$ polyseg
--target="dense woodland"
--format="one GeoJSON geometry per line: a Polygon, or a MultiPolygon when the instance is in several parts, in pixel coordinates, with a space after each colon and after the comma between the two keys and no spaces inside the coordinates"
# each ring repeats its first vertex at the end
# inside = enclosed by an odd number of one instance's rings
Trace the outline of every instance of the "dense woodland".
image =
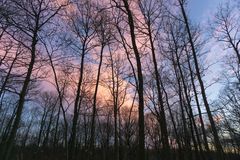
{"type": "Polygon", "coordinates": [[[208,17],[208,22],[200,25],[190,18],[188,0],[0,0],[0,160],[161,160],[240,160],[240,0],[231,0],[219,5],[214,14],[208,17]],[[221,87],[211,87],[217,84],[221,87]]]}

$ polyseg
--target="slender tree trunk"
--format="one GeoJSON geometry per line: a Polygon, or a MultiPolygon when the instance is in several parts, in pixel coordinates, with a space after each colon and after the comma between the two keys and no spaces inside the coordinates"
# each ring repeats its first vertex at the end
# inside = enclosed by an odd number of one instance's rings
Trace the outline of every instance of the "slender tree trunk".
{"type": "Polygon", "coordinates": [[[76,140],[77,124],[79,115],[79,112],[81,104],[81,96],[80,98],[81,89],[83,78],[84,67],[85,49],[85,43],[84,41],[83,46],[81,60],[81,66],[80,71],[79,80],[77,88],[77,92],[75,101],[74,106],[74,115],[72,121],[72,126],[71,133],[69,141],[69,160],[74,160],[75,158],[76,150],[75,146],[76,140]]]}
{"type": "Polygon", "coordinates": [[[38,33],[37,29],[34,33],[32,40],[31,49],[31,58],[27,72],[27,74],[25,78],[23,86],[19,95],[18,106],[17,105],[16,115],[10,134],[7,140],[6,141],[6,145],[3,151],[3,156],[2,154],[3,160],[9,160],[10,156],[11,153],[14,145],[14,141],[17,131],[20,121],[22,113],[23,107],[24,107],[25,97],[27,94],[28,87],[31,80],[31,77],[35,61],[36,48],[37,40],[37,31],[38,33]]]}
{"type": "Polygon", "coordinates": [[[45,148],[45,146],[47,146],[49,138],[50,130],[52,125],[53,117],[55,109],[55,107],[57,103],[57,101],[54,105],[53,107],[52,105],[52,110],[50,115],[49,122],[47,127],[46,134],[45,138],[44,138],[42,147],[45,148]]]}
{"type": "Polygon", "coordinates": [[[180,141],[179,136],[177,129],[176,124],[174,120],[174,119],[171,107],[170,107],[168,95],[167,91],[166,91],[162,82],[160,78],[160,81],[163,91],[164,92],[166,101],[170,116],[173,126],[174,130],[174,133],[176,137],[175,136],[176,140],[177,144],[178,144],[178,148],[179,160],[183,159],[184,158],[183,155],[182,150],[182,146],[180,141]]]}
{"type": "Polygon", "coordinates": [[[31,118],[31,120],[28,126],[27,125],[27,130],[25,134],[24,133],[24,137],[22,141],[22,147],[23,149],[26,145],[28,138],[31,127],[33,122],[33,118],[31,118]]]}
{"type": "MultiPolygon", "coordinates": [[[[186,83],[184,79],[184,77],[183,73],[182,68],[179,61],[179,57],[177,53],[177,49],[175,52],[176,59],[176,63],[178,67],[180,74],[180,78],[182,81],[183,88],[185,95],[185,99],[186,99],[189,112],[188,113],[190,120],[190,128],[192,133],[193,139],[195,146],[195,147],[197,151],[197,147],[196,143],[197,141],[198,145],[202,159],[206,159],[204,157],[202,148],[201,143],[199,136],[198,130],[197,128],[193,114],[191,103],[189,97],[191,96],[188,93],[186,83]],[[194,130],[196,134],[196,140],[197,140],[195,143],[195,141],[194,130]]],[[[174,41],[176,47],[176,43],[173,33],[172,34],[174,41]]],[[[199,158],[198,155],[198,153],[196,153],[197,158],[199,158]]]]}
{"type": "MultiPolygon", "coordinates": [[[[192,158],[191,149],[192,151],[191,144],[191,140],[187,129],[187,125],[184,111],[184,102],[183,102],[184,100],[182,95],[182,91],[181,87],[182,88],[181,84],[180,79],[177,73],[176,66],[175,62],[173,60],[173,65],[176,78],[177,79],[178,91],[179,100],[181,113],[182,121],[184,132],[184,138],[183,138],[184,140],[183,151],[186,151],[186,157],[187,159],[191,159],[192,158]]],[[[172,59],[174,58],[173,56],[172,59]]]]}
{"type": "Polygon", "coordinates": [[[54,79],[56,86],[56,87],[58,94],[59,102],[61,110],[62,110],[64,122],[64,129],[65,127],[64,136],[64,140],[66,151],[66,159],[68,160],[69,156],[68,147],[68,124],[66,116],[66,112],[64,108],[63,101],[64,90],[65,86],[63,87],[63,91],[61,91],[58,81],[57,74],[53,63],[52,58],[46,46],[45,47],[48,53],[48,55],[50,62],[51,67],[54,75],[54,79]]]}
{"type": "Polygon", "coordinates": [[[58,144],[57,138],[58,140],[57,136],[59,123],[60,113],[60,107],[58,107],[57,118],[56,122],[54,135],[53,146],[55,149],[57,146],[57,142],[58,144]]]}
{"type": "MultiPolygon", "coordinates": [[[[198,147],[197,142],[195,138],[194,131],[195,128],[196,130],[196,127],[194,127],[195,123],[195,121],[193,117],[193,114],[190,101],[188,96],[189,96],[187,91],[187,87],[184,81],[184,77],[182,71],[179,61],[179,58],[177,54],[178,50],[179,49],[175,48],[175,50],[172,54],[172,59],[174,66],[175,73],[178,80],[179,89],[180,87],[182,88],[183,86],[183,93],[185,96],[186,97],[182,96],[183,104],[184,107],[189,118],[189,123],[192,139],[194,145],[195,151],[195,155],[196,159],[197,159],[201,158],[198,156],[198,147]],[[176,55],[176,61],[175,58],[174,53],[176,55]],[[180,74],[179,76],[178,72],[179,70],[180,74]],[[186,102],[187,100],[187,104],[186,102]]],[[[172,37],[175,44],[175,46],[176,46],[176,42],[174,38],[173,33],[171,33],[173,37],[172,37]]],[[[198,137],[198,132],[197,135],[198,137]]],[[[200,150],[201,152],[201,147],[200,150]]]]}
{"type": "Polygon", "coordinates": [[[151,26],[150,21],[147,23],[148,27],[148,32],[151,48],[153,63],[154,67],[154,71],[156,83],[158,95],[158,100],[160,107],[160,122],[161,136],[161,140],[163,145],[162,156],[161,158],[166,160],[169,159],[170,154],[170,148],[168,140],[168,134],[167,130],[166,119],[164,107],[163,96],[161,91],[160,76],[158,71],[158,67],[156,57],[154,43],[152,37],[151,26]]]}
{"type": "Polygon", "coordinates": [[[190,62],[190,58],[187,52],[188,65],[190,73],[192,86],[193,86],[194,95],[198,111],[199,115],[200,122],[201,124],[201,128],[203,136],[204,144],[207,154],[207,157],[210,157],[209,152],[210,154],[210,150],[209,148],[206,134],[203,120],[202,113],[200,106],[200,104],[198,98],[197,90],[195,85],[193,72],[192,69],[190,62]]]}
{"type": "Polygon", "coordinates": [[[117,76],[117,80],[115,80],[114,68],[114,64],[112,54],[110,50],[111,68],[111,72],[112,76],[111,74],[112,80],[112,91],[113,101],[114,117],[114,158],[115,160],[119,160],[119,152],[118,135],[118,118],[117,120],[118,116],[118,93],[119,95],[118,91],[119,87],[118,82],[119,84],[118,80],[118,76],[120,75],[115,75],[117,76]]]}
{"type": "MultiPolygon", "coordinates": [[[[13,60],[11,64],[7,74],[4,80],[4,81],[1,86],[0,93],[0,97],[1,97],[8,82],[9,78],[11,74],[11,72],[13,68],[13,66],[16,61],[19,54],[20,53],[16,53],[16,55],[13,60]]],[[[1,107],[0,105],[0,109],[1,111],[1,107]]]]}
{"type": "Polygon", "coordinates": [[[96,121],[95,117],[96,119],[97,109],[97,96],[99,84],[100,79],[101,69],[103,57],[104,44],[102,44],[100,54],[100,60],[98,68],[96,84],[93,98],[93,103],[92,114],[91,125],[90,142],[90,147],[89,145],[90,153],[90,159],[92,160],[94,159],[95,149],[95,129],[96,121]]]}
{"type": "Polygon", "coordinates": [[[119,154],[119,160],[123,160],[123,143],[121,131],[121,115],[120,111],[121,111],[119,107],[118,114],[118,130],[119,144],[119,150],[118,148],[119,154]]]}
{"type": "Polygon", "coordinates": [[[4,137],[4,124],[6,123],[7,119],[7,114],[9,110],[10,109],[6,109],[6,110],[3,114],[1,110],[1,119],[0,132],[0,136],[1,134],[0,138],[1,136],[0,143],[1,144],[4,137]]]}
{"type": "MultiPolygon", "coordinates": [[[[10,119],[8,122],[5,123],[7,123],[5,128],[4,129],[2,136],[2,140],[1,143],[4,144],[5,144],[7,137],[8,139],[9,133],[11,130],[12,124],[16,115],[17,105],[14,109],[10,119]]],[[[4,147],[4,145],[1,146],[4,147]]]]}
{"type": "Polygon", "coordinates": [[[38,136],[37,146],[40,147],[42,135],[44,126],[46,120],[47,114],[46,108],[44,108],[44,112],[42,116],[40,124],[40,128],[38,136]]]}
{"type": "Polygon", "coordinates": [[[131,37],[132,45],[134,52],[137,65],[137,70],[138,86],[137,90],[138,88],[139,110],[139,123],[138,121],[139,129],[139,134],[138,141],[139,139],[138,158],[140,160],[144,160],[145,158],[145,142],[144,123],[144,98],[143,80],[142,69],[139,51],[138,50],[136,42],[135,29],[134,23],[133,16],[128,3],[128,0],[123,0],[124,6],[126,10],[128,18],[128,24],[130,29],[130,33],[131,37]]]}
{"type": "Polygon", "coordinates": [[[203,83],[198,63],[197,55],[191,33],[187,16],[185,12],[184,3],[182,0],[178,0],[181,8],[182,13],[186,27],[187,32],[189,39],[189,40],[191,47],[194,60],[195,67],[196,73],[200,86],[202,96],[203,100],[207,113],[210,123],[212,132],[213,134],[214,140],[214,144],[218,153],[218,156],[219,160],[224,160],[225,158],[223,149],[219,139],[218,132],[216,127],[215,124],[210,108],[205,91],[204,83],[203,83]]]}

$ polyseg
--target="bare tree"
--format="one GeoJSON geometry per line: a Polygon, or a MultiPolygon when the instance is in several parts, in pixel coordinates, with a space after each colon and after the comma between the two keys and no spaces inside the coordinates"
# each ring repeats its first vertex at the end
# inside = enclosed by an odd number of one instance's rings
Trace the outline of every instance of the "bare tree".
{"type": "Polygon", "coordinates": [[[128,20],[128,24],[130,31],[131,41],[134,53],[137,66],[137,78],[138,82],[137,83],[137,87],[139,104],[139,123],[138,121],[139,129],[139,142],[138,155],[140,160],[144,160],[145,158],[145,144],[144,125],[144,98],[143,81],[142,66],[141,62],[141,58],[139,50],[137,46],[136,39],[135,29],[134,18],[132,10],[131,11],[129,3],[127,0],[123,0],[122,3],[115,1],[116,6],[126,14],[128,20]],[[124,7],[119,7],[122,6],[124,7]]]}
{"type": "Polygon", "coordinates": [[[103,59],[104,49],[109,42],[110,44],[111,36],[111,27],[108,15],[109,13],[106,11],[102,11],[101,9],[98,13],[98,16],[94,17],[96,18],[95,23],[97,38],[97,43],[99,43],[100,49],[99,62],[98,66],[96,83],[93,98],[92,117],[91,124],[91,128],[90,143],[89,148],[90,146],[90,155],[91,159],[94,159],[94,153],[95,147],[94,149],[95,141],[95,127],[97,111],[97,97],[100,80],[101,70],[103,59]]]}
{"type": "Polygon", "coordinates": [[[216,128],[215,124],[210,108],[207,98],[205,89],[203,81],[200,73],[199,64],[195,47],[191,31],[190,26],[187,15],[186,14],[184,4],[185,6],[185,0],[178,0],[179,3],[184,21],[189,40],[194,60],[195,67],[196,73],[200,87],[203,100],[208,116],[211,125],[211,129],[214,137],[214,144],[219,154],[219,159],[225,159],[224,156],[224,152],[219,139],[218,132],[216,128]]]}
{"type": "Polygon", "coordinates": [[[18,41],[28,49],[31,55],[31,57],[24,82],[21,91],[19,95],[19,100],[16,113],[16,116],[13,123],[11,131],[8,138],[7,138],[5,147],[2,152],[2,158],[8,160],[11,153],[19,123],[21,118],[22,112],[24,105],[25,99],[30,81],[36,58],[37,47],[39,35],[40,30],[48,23],[49,23],[52,18],[56,15],[63,6],[64,5],[58,6],[53,2],[47,1],[41,0],[43,1],[31,1],[33,2],[25,1],[20,1],[22,2],[12,0],[7,2],[12,7],[9,7],[9,12],[12,13],[17,11],[19,14],[9,14],[3,13],[6,23],[10,24],[11,28],[6,32],[11,35],[14,40],[18,41]],[[19,32],[23,36],[26,38],[27,43],[20,41],[20,37],[15,35],[15,32],[19,32]]]}
{"type": "Polygon", "coordinates": [[[161,88],[161,76],[159,75],[157,59],[155,42],[156,38],[156,34],[160,34],[159,29],[161,25],[158,21],[161,21],[161,15],[163,11],[163,5],[161,1],[144,1],[144,0],[139,2],[139,5],[145,20],[146,26],[146,34],[149,38],[150,48],[152,55],[152,60],[154,68],[154,71],[158,97],[158,102],[160,106],[160,112],[158,117],[159,119],[159,123],[161,130],[161,140],[163,144],[162,158],[164,159],[168,159],[169,154],[170,150],[168,139],[167,125],[166,122],[165,110],[163,96],[161,88]]]}

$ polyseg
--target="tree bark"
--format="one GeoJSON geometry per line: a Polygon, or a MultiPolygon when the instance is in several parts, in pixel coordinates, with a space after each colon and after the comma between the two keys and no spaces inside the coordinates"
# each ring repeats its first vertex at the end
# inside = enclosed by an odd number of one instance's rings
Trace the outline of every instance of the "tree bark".
{"type": "Polygon", "coordinates": [[[195,85],[193,72],[192,69],[190,62],[190,58],[187,52],[186,52],[188,59],[187,57],[188,61],[188,65],[190,73],[192,86],[193,86],[194,95],[198,111],[199,115],[200,122],[201,124],[201,128],[203,136],[204,144],[207,154],[207,157],[209,157],[211,156],[207,153],[210,153],[210,149],[209,148],[206,134],[203,120],[202,113],[200,106],[200,104],[198,98],[197,90],[195,85]]]}
{"type": "Polygon", "coordinates": [[[170,154],[170,148],[168,140],[168,134],[167,130],[166,119],[164,105],[162,91],[161,91],[160,76],[158,70],[158,66],[156,58],[154,43],[152,36],[151,27],[150,21],[147,22],[148,28],[148,32],[151,48],[153,62],[155,78],[156,82],[158,96],[158,100],[160,107],[160,123],[161,135],[161,139],[163,146],[162,155],[162,159],[169,159],[170,154]]]}
{"type": "Polygon", "coordinates": [[[184,19],[184,21],[189,39],[194,60],[195,67],[196,73],[200,86],[202,96],[203,100],[207,113],[210,123],[212,132],[213,134],[214,140],[214,144],[218,153],[218,156],[219,160],[224,160],[225,158],[223,149],[219,139],[218,132],[216,128],[215,124],[210,108],[205,91],[204,83],[203,83],[199,68],[197,54],[196,52],[194,43],[192,37],[187,16],[185,12],[184,4],[183,0],[178,0],[180,5],[182,14],[184,19]]]}
{"type": "Polygon", "coordinates": [[[72,124],[71,135],[69,141],[69,160],[74,160],[75,158],[76,150],[75,146],[76,142],[77,122],[78,122],[79,112],[81,104],[81,98],[80,96],[82,83],[83,79],[84,65],[85,51],[85,47],[86,39],[83,44],[81,60],[81,66],[80,71],[79,80],[77,88],[77,92],[75,101],[74,106],[74,115],[72,120],[72,124]]]}
{"type": "Polygon", "coordinates": [[[132,45],[134,52],[137,65],[137,70],[138,86],[139,110],[139,123],[138,121],[139,129],[139,135],[138,157],[139,160],[144,160],[145,158],[145,142],[144,123],[144,105],[143,80],[142,70],[140,54],[136,43],[135,28],[134,23],[133,16],[131,11],[127,0],[123,0],[124,6],[126,10],[128,18],[128,23],[130,30],[131,39],[132,45]]]}
{"type": "Polygon", "coordinates": [[[100,56],[100,60],[98,68],[96,84],[93,98],[93,105],[92,112],[91,125],[90,142],[89,151],[90,149],[90,155],[89,155],[91,160],[95,159],[94,158],[95,150],[95,128],[96,122],[97,106],[97,96],[99,84],[100,79],[101,69],[103,57],[104,44],[102,44],[101,47],[100,56]]]}
{"type": "MultiPolygon", "coordinates": [[[[18,106],[17,105],[16,115],[10,134],[7,140],[6,141],[6,146],[4,147],[3,154],[3,160],[9,160],[12,149],[14,145],[14,141],[17,131],[20,121],[22,113],[23,107],[24,107],[25,97],[27,94],[28,87],[31,80],[31,77],[35,61],[36,54],[37,36],[38,28],[36,27],[36,29],[32,38],[31,51],[31,58],[27,72],[27,74],[25,78],[23,86],[19,95],[18,106]]],[[[37,24],[36,26],[38,26],[38,22],[37,24]]]]}

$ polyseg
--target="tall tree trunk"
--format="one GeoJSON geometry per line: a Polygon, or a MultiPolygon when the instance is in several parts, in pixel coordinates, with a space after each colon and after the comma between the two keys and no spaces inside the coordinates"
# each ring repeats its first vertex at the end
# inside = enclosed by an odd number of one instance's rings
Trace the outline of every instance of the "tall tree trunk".
{"type": "Polygon", "coordinates": [[[2,141],[4,137],[4,126],[7,120],[7,114],[9,110],[9,107],[8,110],[7,108],[3,114],[3,111],[0,112],[1,113],[1,117],[0,132],[0,138],[1,136],[0,140],[0,144],[2,144],[2,141]]]}
{"type": "Polygon", "coordinates": [[[123,143],[121,131],[121,115],[120,117],[121,113],[120,111],[121,111],[119,107],[118,114],[118,130],[119,144],[119,150],[118,148],[119,154],[119,160],[123,160],[123,143]]]}
{"type": "Polygon", "coordinates": [[[191,47],[192,52],[194,60],[195,67],[196,73],[200,86],[202,96],[203,100],[207,113],[210,123],[212,132],[213,134],[214,140],[214,144],[218,153],[218,159],[220,160],[224,160],[225,158],[223,149],[219,139],[217,128],[216,128],[215,124],[210,108],[205,91],[205,89],[203,81],[201,76],[199,67],[198,62],[197,54],[196,52],[194,43],[192,37],[191,31],[189,25],[188,19],[186,14],[185,11],[184,4],[183,0],[178,0],[181,8],[181,10],[184,20],[191,47]]]}
{"type": "MultiPolygon", "coordinates": [[[[186,158],[190,159],[192,158],[191,149],[192,151],[191,145],[191,141],[189,133],[188,133],[186,121],[184,110],[185,106],[184,108],[184,104],[183,100],[184,101],[182,93],[182,88],[179,76],[178,76],[175,62],[174,61],[173,59],[173,64],[175,75],[177,80],[178,90],[179,101],[181,113],[183,127],[184,137],[183,136],[184,141],[183,150],[186,151],[187,155],[186,153],[186,158]]],[[[173,56],[172,59],[174,58],[173,56]]]]}
{"type": "Polygon", "coordinates": [[[27,74],[25,78],[23,86],[19,95],[19,98],[16,112],[16,116],[9,136],[6,141],[6,145],[3,150],[3,156],[2,154],[3,160],[9,160],[12,149],[14,145],[14,141],[16,136],[17,131],[20,121],[24,105],[25,99],[25,97],[27,94],[28,87],[31,80],[31,77],[35,61],[36,54],[37,36],[37,28],[38,30],[37,26],[36,29],[32,38],[31,51],[31,58],[27,72],[27,74]]]}
{"type": "Polygon", "coordinates": [[[53,147],[56,148],[57,146],[58,140],[57,136],[59,123],[60,113],[60,107],[58,107],[57,118],[55,126],[54,136],[53,143],[53,147]]]}
{"type": "Polygon", "coordinates": [[[100,56],[100,60],[98,68],[96,84],[93,98],[93,103],[92,114],[91,125],[90,142],[90,147],[89,145],[90,153],[90,159],[93,160],[95,155],[94,156],[95,152],[95,128],[96,122],[97,106],[97,96],[99,84],[100,79],[101,69],[103,57],[104,44],[102,44],[101,47],[100,56]]]}
{"type": "Polygon", "coordinates": [[[32,117],[28,126],[27,125],[27,130],[25,134],[24,135],[22,142],[22,148],[25,148],[28,138],[31,127],[33,122],[33,118],[32,117]]]}
{"type": "MultiPolygon", "coordinates": [[[[4,144],[5,143],[7,138],[8,138],[9,134],[9,133],[11,130],[12,124],[16,115],[17,106],[16,106],[13,111],[11,116],[10,120],[7,120],[9,121],[5,123],[7,123],[5,128],[4,129],[2,136],[2,140],[1,143],[4,144]]],[[[1,146],[4,147],[4,145],[1,146]]]]}
{"type": "Polygon", "coordinates": [[[49,122],[47,127],[46,134],[45,138],[44,138],[42,147],[45,148],[45,146],[47,146],[49,138],[50,130],[52,125],[53,117],[56,105],[58,100],[57,100],[55,104],[53,104],[55,105],[50,107],[52,107],[51,110],[52,108],[50,115],[49,122]]]}
{"type": "MultiPolygon", "coordinates": [[[[188,94],[187,87],[186,82],[185,82],[183,73],[182,68],[180,64],[180,61],[177,49],[176,49],[175,53],[176,59],[176,63],[178,67],[180,74],[180,78],[182,81],[183,89],[185,96],[185,100],[186,98],[188,109],[187,107],[186,112],[187,110],[190,112],[187,112],[189,116],[190,120],[190,128],[192,133],[193,139],[193,141],[195,141],[194,130],[196,134],[196,140],[198,140],[194,143],[196,150],[197,150],[196,142],[199,144],[198,145],[202,159],[206,159],[204,157],[202,148],[201,143],[199,136],[198,130],[196,124],[193,114],[191,103],[189,97],[191,96],[188,94]]],[[[175,46],[177,45],[176,42],[175,38],[173,33],[172,33],[174,44],[175,42],[175,46]]],[[[198,155],[198,153],[196,152],[197,159],[199,158],[198,155]]]]}
{"type": "Polygon", "coordinates": [[[63,86],[62,92],[59,85],[59,84],[57,75],[56,70],[54,66],[53,61],[51,55],[48,50],[46,45],[45,44],[46,51],[47,51],[50,62],[51,67],[54,75],[54,79],[56,86],[56,87],[58,94],[60,109],[62,110],[64,122],[64,140],[66,151],[66,159],[68,160],[69,156],[68,147],[68,137],[67,139],[68,133],[68,124],[66,116],[66,112],[64,108],[63,101],[64,90],[65,86],[63,86]]]}
{"type": "MultiPolygon", "coordinates": [[[[182,71],[179,61],[179,58],[177,52],[178,52],[178,48],[175,48],[172,54],[172,59],[176,76],[178,81],[179,88],[183,88],[183,96],[181,96],[182,102],[182,107],[184,107],[189,118],[189,123],[192,139],[194,145],[195,155],[196,159],[199,159],[198,153],[198,149],[197,142],[194,135],[194,130],[193,126],[195,123],[195,121],[193,117],[193,114],[189,98],[188,96],[189,96],[187,91],[187,87],[184,81],[184,77],[182,71]],[[176,60],[175,58],[176,55],[176,60]],[[180,76],[179,74],[180,72],[180,76]],[[185,98],[184,96],[185,94],[185,98]],[[187,100],[187,104],[186,102],[187,100]]],[[[171,35],[173,39],[175,47],[176,45],[177,47],[176,43],[175,38],[172,31],[171,30],[171,35]]]]}
{"type": "Polygon", "coordinates": [[[72,121],[72,126],[71,133],[69,141],[69,160],[74,160],[75,158],[76,150],[75,146],[76,140],[77,124],[79,115],[79,112],[81,104],[81,96],[80,98],[81,89],[83,78],[84,67],[85,49],[85,45],[86,41],[84,41],[83,46],[81,60],[81,66],[80,71],[79,80],[77,88],[77,92],[75,101],[74,106],[74,113],[72,121]]]}
{"type": "Polygon", "coordinates": [[[200,122],[201,124],[201,128],[203,136],[204,144],[207,154],[207,157],[210,157],[209,152],[210,154],[210,150],[208,144],[206,133],[203,120],[202,113],[200,106],[200,104],[198,98],[197,90],[195,85],[193,72],[192,69],[190,62],[190,58],[187,52],[186,51],[188,62],[187,60],[188,64],[189,70],[190,71],[191,81],[193,87],[194,95],[198,111],[199,115],[200,122]]]}
{"type": "Polygon", "coordinates": [[[39,134],[38,135],[37,146],[40,147],[42,136],[43,130],[45,123],[47,115],[47,110],[46,112],[47,108],[44,108],[44,112],[41,119],[40,126],[39,134]]]}
{"type": "Polygon", "coordinates": [[[153,63],[154,67],[154,71],[156,83],[158,96],[158,100],[160,107],[160,122],[161,136],[161,140],[163,145],[162,154],[162,159],[169,159],[170,154],[170,148],[168,140],[168,134],[167,130],[166,119],[164,107],[163,97],[161,89],[160,78],[160,76],[158,70],[158,66],[156,58],[154,43],[152,36],[151,27],[150,21],[147,22],[148,28],[148,32],[151,48],[153,63]]]}
{"type": "Polygon", "coordinates": [[[177,130],[176,123],[175,123],[171,107],[170,106],[169,101],[168,94],[163,84],[161,78],[160,81],[163,91],[164,92],[166,101],[170,116],[173,126],[174,130],[174,133],[176,137],[175,136],[176,140],[177,144],[178,144],[178,148],[179,160],[183,159],[184,158],[183,155],[182,150],[182,146],[181,144],[179,135],[177,130]]]}
{"type": "Polygon", "coordinates": [[[140,160],[144,160],[145,158],[145,142],[144,123],[144,102],[143,81],[142,68],[141,64],[140,55],[137,46],[136,42],[135,29],[134,23],[133,16],[128,3],[128,0],[123,0],[124,6],[125,7],[128,18],[128,23],[130,30],[131,39],[132,45],[134,52],[137,65],[137,73],[138,83],[137,87],[138,91],[139,107],[139,123],[138,121],[139,128],[138,139],[139,143],[138,153],[138,159],[140,160]]]}
{"type": "Polygon", "coordinates": [[[118,116],[118,96],[119,92],[118,94],[119,87],[118,76],[120,75],[116,75],[117,77],[115,81],[114,66],[114,64],[111,50],[110,52],[111,66],[111,72],[112,76],[111,74],[112,82],[112,90],[113,102],[114,118],[114,158],[115,160],[119,160],[119,152],[118,135],[118,118],[117,120],[118,116]]]}

